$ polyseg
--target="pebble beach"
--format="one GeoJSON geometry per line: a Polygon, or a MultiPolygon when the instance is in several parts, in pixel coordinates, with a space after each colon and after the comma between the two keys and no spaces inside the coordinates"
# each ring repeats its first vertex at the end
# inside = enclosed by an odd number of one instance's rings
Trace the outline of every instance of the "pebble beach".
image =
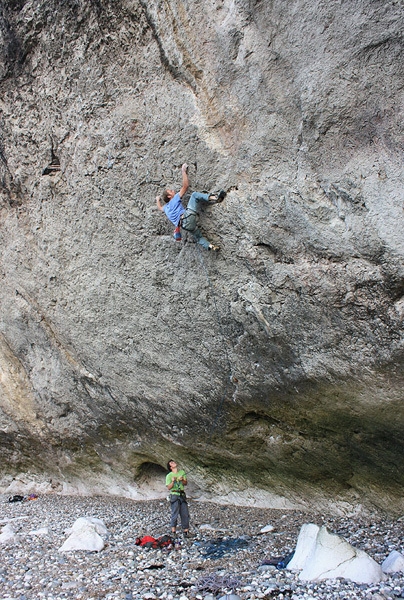
{"type": "Polygon", "coordinates": [[[0,528],[10,525],[15,533],[14,540],[0,544],[0,596],[1,600],[124,599],[209,600],[237,596],[242,599],[272,598],[298,600],[317,598],[326,600],[357,598],[376,600],[404,598],[404,572],[386,576],[386,580],[378,584],[366,585],[339,579],[310,582],[300,581],[297,573],[262,563],[274,557],[284,557],[294,550],[301,526],[305,523],[324,525],[332,532],[344,537],[350,544],[365,551],[380,565],[393,549],[404,553],[404,520],[390,518],[378,513],[338,517],[306,512],[218,505],[213,503],[189,501],[193,537],[184,540],[180,535],[177,548],[158,550],[141,548],[135,544],[136,538],[148,535],[155,537],[170,533],[169,522],[170,507],[165,500],[142,501],[105,497],[80,497],[45,495],[34,500],[10,503],[7,496],[1,496],[0,528]],[[66,532],[78,518],[87,516],[102,519],[108,530],[104,549],[99,552],[78,551],[63,552],[59,550],[67,537],[66,532]],[[222,555],[207,554],[207,550],[222,540],[237,540],[241,542],[222,555]],[[266,533],[260,531],[269,525],[274,529],[266,533]]]}

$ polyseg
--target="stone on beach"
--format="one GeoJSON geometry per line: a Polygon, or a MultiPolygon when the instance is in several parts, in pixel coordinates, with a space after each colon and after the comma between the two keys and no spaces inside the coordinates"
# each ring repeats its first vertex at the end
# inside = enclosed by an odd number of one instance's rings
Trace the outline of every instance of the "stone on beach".
{"type": "Polygon", "coordinates": [[[13,529],[10,524],[7,524],[4,528],[3,526],[0,536],[0,544],[7,544],[14,543],[17,541],[17,537],[13,529]]]}
{"type": "Polygon", "coordinates": [[[360,584],[378,583],[384,579],[384,575],[381,566],[363,551],[355,548],[338,535],[330,533],[325,526],[320,528],[312,524],[306,524],[301,528],[296,549],[296,560],[292,559],[287,568],[291,570],[298,568],[302,569],[298,579],[305,581],[315,581],[327,579],[344,578],[360,584]]]}
{"type": "Polygon", "coordinates": [[[387,557],[382,564],[382,569],[384,573],[391,573],[404,572],[404,556],[398,551],[394,550],[387,557]]]}
{"type": "Polygon", "coordinates": [[[287,567],[289,570],[296,570],[303,569],[306,563],[308,558],[312,553],[315,547],[316,539],[320,529],[318,526],[312,523],[307,523],[302,525],[298,538],[294,555],[287,567]]]}
{"type": "Polygon", "coordinates": [[[47,535],[49,534],[49,530],[48,527],[41,527],[41,528],[29,531],[29,535],[38,536],[47,535]]]}
{"type": "Polygon", "coordinates": [[[61,552],[65,552],[75,550],[85,550],[93,552],[100,552],[104,547],[104,539],[100,536],[108,534],[108,530],[102,520],[91,517],[81,517],[76,520],[71,529],[66,532],[70,534],[69,536],[59,550],[61,552]]]}
{"type": "Polygon", "coordinates": [[[273,531],[274,530],[274,526],[270,524],[268,524],[260,530],[260,533],[268,533],[273,531]]]}

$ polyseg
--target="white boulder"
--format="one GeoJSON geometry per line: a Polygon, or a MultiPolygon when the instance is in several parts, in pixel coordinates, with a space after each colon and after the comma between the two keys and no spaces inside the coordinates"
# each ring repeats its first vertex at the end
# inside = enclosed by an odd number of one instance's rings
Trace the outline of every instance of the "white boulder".
{"type": "Polygon", "coordinates": [[[296,570],[303,569],[306,563],[308,557],[314,550],[318,533],[319,533],[320,529],[317,525],[310,523],[302,525],[298,538],[295,551],[293,557],[287,566],[287,569],[292,570],[296,570]]]}
{"type": "Polygon", "coordinates": [[[60,552],[64,552],[76,550],[84,550],[98,552],[104,548],[104,541],[102,537],[108,534],[108,530],[102,520],[91,517],[80,517],[66,533],[70,534],[69,536],[59,550],[60,552]]]}
{"type": "Polygon", "coordinates": [[[389,555],[382,564],[382,569],[384,573],[391,573],[404,572],[404,557],[400,552],[393,550],[389,555]]]}
{"type": "Polygon", "coordinates": [[[338,535],[330,533],[325,526],[320,528],[312,524],[307,524],[302,527],[297,544],[295,555],[288,565],[287,569],[302,569],[298,579],[309,581],[313,581],[327,579],[344,578],[360,584],[368,584],[377,583],[385,579],[381,566],[377,563],[363,551],[355,548],[338,535]]]}
{"type": "Polygon", "coordinates": [[[13,529],[10,524],[7,524],[4,528],[3,526],[0,536],[0,544],[12,544],[16,542],[17,541],[17,537],[13,529]]]}

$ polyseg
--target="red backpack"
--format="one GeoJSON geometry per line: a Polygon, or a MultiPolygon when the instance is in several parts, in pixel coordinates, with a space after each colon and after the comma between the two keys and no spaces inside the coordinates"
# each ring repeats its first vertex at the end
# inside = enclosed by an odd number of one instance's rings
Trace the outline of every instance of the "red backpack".
{"type": "Polygon", "coordinates": [[[167,547],[174,546],[174,540],[171,536],[167,535],[163,535],[158,538],[157,539],[151,536],[145,536],[141,538],[136,538],[135,544],[147,548],[151,548],[155,549],[167,547]]]}

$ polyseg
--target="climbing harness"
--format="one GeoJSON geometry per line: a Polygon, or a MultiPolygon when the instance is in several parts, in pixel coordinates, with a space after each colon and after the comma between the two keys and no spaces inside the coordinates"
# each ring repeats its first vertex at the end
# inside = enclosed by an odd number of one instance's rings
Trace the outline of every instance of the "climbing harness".
{"type": "Polygon", "coordinates": [[[196,220],[197,213],[193,211],[190,209],[186,209],[186,211],[181,215],[180,220],[180,227],[186,231],[192,232],[196,229],[197,225],[196,220]]]}

